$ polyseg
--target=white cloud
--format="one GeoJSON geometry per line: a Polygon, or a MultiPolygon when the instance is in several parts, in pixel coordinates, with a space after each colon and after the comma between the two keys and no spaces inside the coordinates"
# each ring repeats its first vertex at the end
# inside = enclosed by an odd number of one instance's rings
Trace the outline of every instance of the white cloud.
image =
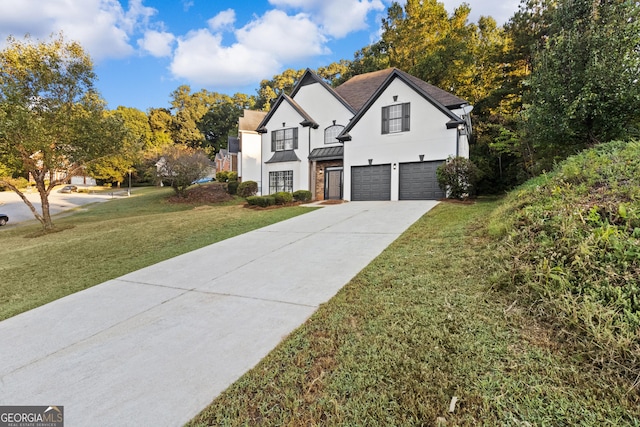
{"type": "Polygon", "coordinates": [[[153,30],[149,30],[144,33],[144,37],[137,41],[138,46],[146,52],[156,57],[166,57],[171,56],[174,42],[176,38],[173,34],[166,32],[161,32],[153,30]]]}
{"type": "Polygon", "coordinates": [[[220,31],[218,30],[233,28],[233,24],[235,23],[236,17],[235,11],[232,9],[228,9],[219,13],[214,17],[208,20],[207,22],[210,28],[214,31],[220,31]]]}
{"type": "Polygon", "coordinates": [[[10,34],[19,38],[28,33],[35,39],[46,39],[53,33],[63,32],[66,39],[80,42],[88,53],[95,59],[110,58],[121,58],[132,54],[135,50],[130,44],[130,36],[139,25],[146,23],[157,10],[142,5],[142,0],[133,0],[129,2],[129,10],[124,10],[118,0],[22,0],[21,1],[0,1],[0,36],[4,40],[10,34]]]}
{"type": "MultiPolygon", "coordinates": [[[[286,62],[302,60],[317,55],[328,53],[325,46],[326,40],[317,25],[312,22],[306,14],[290,16],[281,11],[271,10],[234,32],[237,42],[229,46],[223,45],[222,34],[217,34],[208,29],[193,31],[178,39],[178,46],[169,69],[175,77],[182,78],[207,86],[234,86],[251,84],[278,73],[286,62]]],[[[220,28],[219,25],[211,25],[211,19],[209,23],[212,28],[220,28]]],[[[223,18],[213,24],[225,22],[223,18]]]]}
{"type": "Polygon", "coordinates": [[[236,31],[236,36],[239,42],[252,50],[269,53],[281,61],[290,61],[302,59],[317,55],[328,53],[325,47],[326,39],[321,33],[319,29],[309,18],[307,14],[301,14],[290,16],[280,10],[273,10],[266,13],[263,17],[251,22],[244,27],[236,31]]]}
{"type": "Polygon", "coordinates": [[[352,32],[362,30],[368,28],[367,19],[369,12],[385,10],[385,6],[381,0],[269,0],[270,4],[282,8],[288,8],[302,11],[309,14],[327,36],[338,38],[342,38],[352,32]]]}
{"type": "Polygon", "coordinates": [[[250,84],[277,73],[280,64],[267,53],[253,50],[242,44],[235,44],[229,47],[222,46],[222,39],[220,35],[215,35],[205,29],[188,33],[185,37],[178,38],[178,45],[170,69],[175,76],[187,79],[193,82],[208,86],[233,86],[250,84]]]}

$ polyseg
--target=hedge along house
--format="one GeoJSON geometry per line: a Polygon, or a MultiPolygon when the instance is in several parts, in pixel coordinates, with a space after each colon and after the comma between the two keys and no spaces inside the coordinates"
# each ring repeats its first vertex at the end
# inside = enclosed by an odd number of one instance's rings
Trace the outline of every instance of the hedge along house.
{"type": "Polygon", "coordinates": [[[392,68],[356,76],[334,90],[310,70],[306,71],[289,96],[282,94],[259,126],[258,132],[262,133],[263,185],[262,194],[272,194],[279,191],[311,190],[314,199],[378,200],[437,199],[444,197],[437,183],[435,169],[450,156],[468,156],[468,136],[471,132],[469,115],[472,108],[462,99],[399,70],[392,68]]]}

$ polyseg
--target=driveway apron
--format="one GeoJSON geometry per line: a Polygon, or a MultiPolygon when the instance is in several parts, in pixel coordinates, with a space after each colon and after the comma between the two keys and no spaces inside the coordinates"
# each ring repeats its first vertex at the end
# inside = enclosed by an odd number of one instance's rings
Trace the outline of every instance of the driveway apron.
{"type": "Polygon", "coordinates": [[[222,391],[255,365],[292,331],[307,320],[319,305],[327,301],[412,224],[437,203],[432,201],[408,201],[404,202],[353,202],[330,206],[190,252],[63,298],[0,323],[0,405],[64,405],[65,426],[179,426],[190,420],[222,391]]]}

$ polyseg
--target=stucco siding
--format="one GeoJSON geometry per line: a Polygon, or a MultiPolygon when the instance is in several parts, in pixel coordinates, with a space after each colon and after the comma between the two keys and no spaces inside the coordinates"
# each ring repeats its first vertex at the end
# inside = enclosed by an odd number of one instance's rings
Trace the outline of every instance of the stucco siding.
{"type": "Polygon", "coordinates": [[[351,179],[350,166],[368,165],[371,158],[373,165],[392,163],[391,178],[391,200],[399,200],[399,163],[419,161],[422,154],[424,161],[443,160],[452,155],[456,155],[457,129],[447,129],[446,125],[450,118],[444,113],[397,78],[372,105],[366,113],[350,131],[351,140],[344,143],[345,172],[344,177],[344,199],[350,200],[351,179]],[[387,134],[382,134],[382,107],[408,102],[411,104],[410,131],[387,134]]]}

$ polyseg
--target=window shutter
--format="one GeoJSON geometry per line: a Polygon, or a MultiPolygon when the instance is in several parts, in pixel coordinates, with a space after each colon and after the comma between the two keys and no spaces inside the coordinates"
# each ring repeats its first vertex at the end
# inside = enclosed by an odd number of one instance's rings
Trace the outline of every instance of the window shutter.
{"type": "Polygon", "coordinates": [[[410,129],[410,103],[406,103],[402,105],[402,131],[409,131],[410,129]]]}
{"type": "Polygon", "coordinates": [[[298,128],[296,127],[294,128],[293,129],[293,149],[298,149],[298,128]]]}
{"type": "Polygon", "coordinates": [[[272,131],[271,134],[271,151],[274,152],[276,151],[276,131],[272,131]]]}
{"type": "Polygon", "coordinates": [[[389,132],[389,107],[382,107],[382,134],[388,134],[389,132]]]}

